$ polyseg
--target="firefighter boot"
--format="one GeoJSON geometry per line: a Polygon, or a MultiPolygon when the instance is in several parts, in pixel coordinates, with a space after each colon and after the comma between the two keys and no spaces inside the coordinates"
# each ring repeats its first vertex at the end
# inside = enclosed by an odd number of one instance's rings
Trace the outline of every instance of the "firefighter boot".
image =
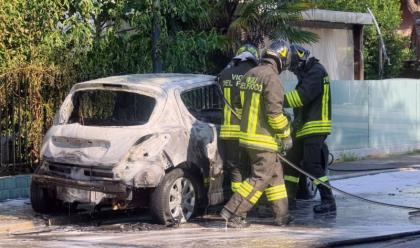
{"type": "Polygon", "coordinates": [[[226,221],[227,225],[227,227],[232,228],[246,228],[250,226],[251,225],[247,222],[246,222],[245,218],[240,217],[233,214],[228,210],[225,208],[224,207],[220,213],[221,217],[226,221]]]}
{"type": "Polygon", "coordinates": [[[332,190],[324,186],[320,185],[319,186],[318,188],[321,196],[321,204],[317,205],[314,206],[313,211],[316,213],[331,213],[336,211],[336,205],[334,197],[332,193],[332,190]]]}
{"type": "Polygon", "coordinates": [[[289,224],[293,219],[293,217],[292,216],[288,214],[288,200],[285,198],[282,199],[270,202],[271,203],[271,207],[274,215],[274,225],[281,226],[285,226],[289,224]]]}
{"type": "Polygon", "coordinates": [[[286,215],[281,217],[275,218],[274,223],[275,225],[280,226],[286,226],[295,219],[290,215],[288,214],[286,215]]]}

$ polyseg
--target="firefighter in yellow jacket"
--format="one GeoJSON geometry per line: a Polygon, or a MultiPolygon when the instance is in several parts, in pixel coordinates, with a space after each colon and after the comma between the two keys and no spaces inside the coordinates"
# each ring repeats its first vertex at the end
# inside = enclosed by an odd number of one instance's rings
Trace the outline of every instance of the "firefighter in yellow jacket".
{"type": "MultiPolygon", "coordinates": [[[[292,138],[293,136],[293,148],[288,152],[287,156],[291,162],[303,168],[304,170],[317,178],[313,182],[318,188],[321,198],[321,204],[314,206],[313,211],[319,213],[336,212],[336,207],[335,200],[331,190],[324,186],[320,185],[320,182],[329,183],[328,177],[326,175],[326,166],[328,155],[328,148],[325,142],[326,137],[330,134],[332,129],[331,116],[331,102],[330,83],[328,75],[325,69],[314,56],[309,59],[309,51],[299,45],[291,44],[291,61],[289,69],[298,77],[298,83],[295,90],[288,92],[285,96],[285,107],[293,108],[294,116],[292,138]]],[[[290,206],[295,204],[295,198],[300,178],[299,172],[287,166],[285,168],[285,176],[290,206]]]]}
{"type": "Polygon", "coordinates": [[[240,152],[239,147],[240,121],[240,116],[242,112],[242,106],[237,106],[235,110],[231,110],[234,99],[240,97],[238,87],[245,73],[259,64],[259,53],[257,48],[250,44],[245,44],[239,48],[235,56],[229,66],[220,73],[218,78],[218,82],[223,92],[226,103],[224,107],[223,123],[220,132],[220,138],[223,142],[223,157],[226,162],[226,166],[231,176],[231,186],[232,192],[236,192],[238,189],[243,179],[241,174],[239,156],[240,152]]]}
{"type": "MultiPolygon", "coordinates": [[[[284,183],[281,164],[276,154],[291,146],[290,131],[288,118],[283,113],[283,106],[284,96],[282,84],[278,76],[283,70],[287,69],[289,58],[289,44],[283,40],[276,40],[263,52],[261,65],[252,69],[246,74],[239,87],[243,98],[243,109],[240,130],[240,146],[244,148],[250,158],[251,168],[251,176],[243,181],[237,191],[221,211],[221,215],[228,223],[228,227],[237,228],[250,226],[243,217],[257,202],[264,192],[273,210],[274,218],[274,224],[282,226],[288,224],[291,218],[288,214],[288,205],[286,189],[284,183]]],[[[235,106],[239,105],[236,100],[235,106]]]]}

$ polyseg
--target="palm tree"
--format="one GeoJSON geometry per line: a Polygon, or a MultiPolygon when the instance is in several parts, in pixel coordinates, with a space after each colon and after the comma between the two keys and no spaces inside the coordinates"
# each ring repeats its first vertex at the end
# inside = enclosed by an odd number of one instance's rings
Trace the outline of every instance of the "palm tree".
{"type": "Polygon", "coordinates": [[[296,28],[296,24],[302,21],[301,12],[314,7],[310,2],[298,0],[230,0],[222,0],[220,1],[214,1],[215,11],[214,9],[216,23],[223,33],[223,30],[234,46],[244,42],[250,42],[257,45],[262,44],[265,38],[273,39],[278,38],[287,39],[292,42],[305,43],[315,42],[318,38],[316,34],[296,28]]]}

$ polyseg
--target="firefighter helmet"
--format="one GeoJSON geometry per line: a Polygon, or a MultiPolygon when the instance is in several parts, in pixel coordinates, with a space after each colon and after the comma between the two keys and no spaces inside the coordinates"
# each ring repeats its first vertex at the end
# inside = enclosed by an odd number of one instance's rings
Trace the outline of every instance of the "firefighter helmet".
{"type": "Polygon", "coordinates": [[[260,56],[258,48],[251,44],[244,44],[237,50],[236,55],[234,58],[234,60],[238,60],[243,61],[248,60],[252,60],[258,64],[259,60],[260,60],[260,56]]]}
{"type": "Polygon", "coordinates": [[[310,51],[306,49],[299,45],[295,44],[291,44],[290,49],[291,55],[291,59],[290,63],[289,70],[295,73],[303,66],[309,57],[310,53],[310,51]]]}
{"type": "Polygon", "coordinates": [[[282,39],[278,39],[278,40],[273,41],[270,46],[266,49],[264,51],[262,57],[265,58],[271,58],[275,60],[279,73],[280,73],[288,68],[290,61],[290,47],[288,42],[282,39]]]}

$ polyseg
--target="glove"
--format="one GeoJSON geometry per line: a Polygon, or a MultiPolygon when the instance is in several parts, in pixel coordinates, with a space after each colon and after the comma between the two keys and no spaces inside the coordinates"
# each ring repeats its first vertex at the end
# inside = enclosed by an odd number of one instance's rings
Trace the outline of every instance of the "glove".
{"type": "Polygon", "coordinates": [[[292,138],[290,135],[288,137],[284,138],[280,141],[282,141],[282,151],[285,152],[289,150],[293,147],[293,143],[292,138]]]}
{"type": "Polygon", "coordinates": [[[276,134],[276,139],[278,144],[279,144],[281,152],[286,152],[286,151],[291,149],[293,145],[293,142],[290,133],[290,128],[287,129],[287,130],[280,134],[276,134]]]}

